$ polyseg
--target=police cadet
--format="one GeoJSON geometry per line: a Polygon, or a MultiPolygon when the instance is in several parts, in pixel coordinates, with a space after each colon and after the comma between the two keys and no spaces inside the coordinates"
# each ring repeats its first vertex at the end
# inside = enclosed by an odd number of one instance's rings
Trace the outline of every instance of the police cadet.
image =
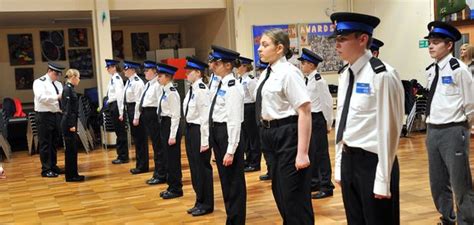
{"type": "Polygon", "coordinates": [[[257,80],[249,73],[253,70],[252,64],[253,60],[243,57],[239,57],[240,65],[237,71],[237,79],[242,86],[244,90],[244,121],[242,125],[242,134],[241,147],[243,148],[246,155],[245,160],[245,166],[244,171],[247,172],[259,171],[260,169],[261,156],[260,141],[257,124],[255,118],[255,98],[253,94],[255,92],[257,80]]]}
{"type": "Polygon", "coordinates": [[[185,139],[186,151],[190,169],[192,185],[196,195],[196,200],[193,207],[186,211],[194,216],[201,216],[213,212],[214,208],[213,177],[212,167],[210,163],[211,153],[209,146],[209,131],[208,114],[211,101],[209,95],[209,91],[202,78],[208,65],[193,57],[187,57],[186,70],[187,79],[191,84],[183,102],[183,109],[186,125],[185,139]]]}
{"type": "Polygon", "coordinates": [[[214,73],[221,78],[211,103],[209,116],[210,136],[210,144],[214,151],[217,166],[222,188],[223,196],[227,217],[226,224],[245,224],[246,214],[246,188],[244,172],[244,156],[243,149],[239,147],[241,131],[241,124],[243,121],[243,106],[244,92],[242,86],[233,76],[232,70],[239,55],[237,52],[218,46],[212,46],[213,51],[212,55],[215,61],[214,73]]]}
{"type": "MultiPolygon", "coordinates": [[[[116,136],[116,144],[117,158],[111,162],[115,164],[129,163],[128,143],[127,138],[127,132],[125,126],[125,121],[123,121],[123,107],[124,109],[123,101],[123,96],[124,84],[122,78],[118,73],[120,70],[118,63],[120,62],[110,59],[106,59],[106,64],[107,72],[112,76],[108,85],[107,91],[107,95],[108,99],[107,102],[109,111],[110,111],[115,130],[116,136]]],[[[124,69],[125,73],[135,73],[135,70],[139,68],[139,64],[127,61],[124,61],[124,69]]]]}
{"type": "Polygon", "coordinates": [[[310,184],[311,180],[310,163],[308,152],[311,130],[311,110],[310,99],[305,87],[301,71],[286,60],[293,54],[289,48],[290,43],[288,33],[280,29],[270,29],[263,32],[258,51],[261,59],[269,63],[269,67],[265,70],[259,80],[256,93],[256,118],[259,123],[263,149],[273,152],[274,158],[274,164],[272,168],[272,189],[275,200],[284,224],[314,224],[314,215],[312,206],[310,184]]]}
{"type": "Polygon", "coordinates": [[[454,27],[444,22],[434,21],[428,24],[429,35],[425,37],[429,42],[429,54],[436,61],[427,68],[429,93],[426,111],[427,134],[426,143],[428,152],[430,183],[433,200],[438,211],[441,215],[442,224],[455,224],[457,218],[457,224],[474,224],[474,193],[472,189],[472,184],[469,161],[470,141],[470,129],[474,113],[474,88],[472,76],[467,66],[458,59],[453,57],[452,53],[455,46],[455,42],[461,39],[461,33],[454,27]],[[453,203],[453,193],[457,212],[457,216],[454,214],[453,203]]]}
{"type": "Polygon", "coordinates": [[[384,47],[384,42],[381,41],[381,40],[374,38],[373,37],[372,42],[370,47],[370,51],[371,51],[373,56],[377,58],[378,58],[380,53],[380,49],[383,45],[384,47]]]}
{"type": "MultiPolygon", "coordinates": [[[[267,172],[264,174],[259,176],[259,180],[263,181],[270,180],[271,180],[271,168],[273,164],[273,161],[274,155],[272,151],[267,151],[264,149],[262,149],[263,156],[264,156],[267,167],[267,172]]],[[[268,67],[268,63],[267,63],[260,60],[258,61],[260,62],[256,63],[257,76],[257,80],[261,77],[261,73],[268,67]]],[[[258,133],[260,138],[261,135],[259,131],[258,133]]],[[[260,147],[261,145],[261,139],[259,139],[260,143],[260,147]]]]}
{"type": "MultiPolygon", "coordinates": [[[[141,94],[144,88],[144,83],[142,79],[137,75],[135,70],[129,69],[124,72],[126,77],[128,78],[127,82],[126,82],[123,94],[123,100],[129,127],[130,127],[131,134],[134,140],[135,145],[136,163],[136,167],[131,169],[130,172],[133,174],[138,174],[148,172],[149,168],[148,143],[146,134],[145,125],[138,122],[140,116],[139,107],[141,94]],[[132,122],[136,119],[136,123],[132,122]]],[[[144,69],[147,70],[149,66],[146,60],[144,64],[144,69]]],[[[124,118],[119,118],[122,120],[124,118]]]]}
{"type": "Polygon", "coordinates": [[[158,78],[160,83],[163,87],[163,91],[159,100],[157,112],[160,130],[160,146],[165,154],[165,159],[167,166],[167,179],[168,189],[160,193],[160,197],[164,199],[170,199],[183,196],[182,185],[181,156],[181,129],[179,128],[181,113],[181,105],[179,93],[174,86],[172,81],[177,68],[166,64],[158,63],[158,78]]]}
{"type": "Polygon", "coordinates": [[[311,135],[310,148],[311,169],[312,173],[311,186],[312,191],[319,191],[311,197],[318,199],[332,196],[333,194],[334,185],[331,181],[332,176],[331,165],[329,154],[328,135],[331,129],[333,118],[332,112],[333,110],[333,100],[326,82],[324,78],[319,73],[317,69],[318,65],[324,60],[320,56],[306,48],[303,48],[301,57],[297,58],[301,63],[301,69],[303,73],[306,87],[311,100],[312,126],[312,131],[311,135]]]}
{"type": "Polygon", "coordinates": [[[63,66],[49,61],[47,73],[33,82],[34,102],[34,107],[36,114],[38,129],[39,146],[40,158],[42,166],[41,176],[46,177],[56,177],[62,172],[57,165],[57,152],[56,147],[58,143],[56,137],[60,136],[59,123],[61,115],[60,104],[63,88],[58,79],[62,74],[63,66]]]}
{"type": "Polygon", "coordinates": [[[79,105],[79,98],[74,88],[79,84],[80,80],[80,74],[78,70],[74,69],[69,69],[66,73],[66,84],[63,91],[62,96],[61,107],[62,111],[61,128],[65,144],[65,172],[66,182],[79,182],[84,181],[85,177],[78,174],[77,161],[77,148],[76,137],[78,117],[79,105]]]}
{"type": "MultiPolygon", "coordinates": [[[[154,172],[151,178],[146,181],[147,184],[152,185],[161,184],[166,182],[167,171],[166,166],[164,150],[160,146],[160,131],[157,112],[159,99],[162,93],[162,86],[158,83],[157,67],[156,63],[152,61],[148,61],[144,62],[145,76],[147,82],[140,96],[140,99],[138,105],[138,111],[135,115],[133,124],[141,124],[145,129],[145,138],[148,146],[148,138],[151,139],[154,156],[154,172]]],[[[148,163],[148,149],[145,156],[148,163]]]]}
{"type": "Polygon", "coordinates": [[[404,90],[397,72],[391,66],[372,56],[369,50],[374,28],[379,24],[380,20],[373,16],[361,14],[340,12],[332,14],[330,18],[335,25],[336,49],[340,57],[349,63],[340,72],[337,104],[335,180],[341,185],[344,205],[348,224],[400,224],[399,207],[399,169],[396,155],[397,151],[404,113],[404,90]]]}
{"type": "Polygon", "coordinates": [[[210,75],[209,80],[208,87],[212,98],[212,96],[214,96],[216,90],[221,79],[221,77],[217,76],[214,71],[216,64],[216,59],[213,57],[212,52],[211,52],[208,57],[208,63],[210,75]]]}

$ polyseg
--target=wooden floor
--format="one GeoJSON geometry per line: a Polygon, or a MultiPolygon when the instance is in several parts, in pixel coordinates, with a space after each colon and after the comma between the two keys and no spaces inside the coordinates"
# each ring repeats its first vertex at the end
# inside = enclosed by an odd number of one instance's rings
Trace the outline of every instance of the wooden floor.
{"type": "MultiPolygon", "coordinates": [[[[166,184],[155,186],[146,185],[145,182],[153,173],[131,175],[128,170],[134,167],[134,162],[122,165],[112,165],[111,162],[116,156],[114,149],[104,150],[99,148],[88,154],[81,152],[79,156],[79,171],[88,178],[85,183],[66,183],[63,176],[56,178],[41,178],[40,173],[41,164],[38,155],[28,156],[26,151],[14,153],[12,161],[3,164],[9,178],[0,181],[0,224],[13,223],[30,224],[34,223],[107,224],[125,223],[130,224],[225,224],[225,213],[220,186],[215,165],[214,166],[215,210],[213,214],[200,217],[192,217],[184,211],[193,206],[195,198],[191,185],[189,169],[183,146],[182,153],[184,197],[165,201],[159,197],[159,192],[166,188],[166,184]]],[[[427,169],[427,158],[424,143],[425,135],[420,133],[408,138],[401,138],[399,154],[401,173],[401,216],[402,224],[436,224],[438,216],[431,199],[427,169]]],[[[263,168],[262,172],[246,173],[247,189],[247,224],[282,224],[272,195],[270,182],[259,181],[257,177],[267,169],[263,168]]],[[[313,201],[316,224],[346,224],[340,189],[336,188],[333,198],[313,201]]],[[[58,152],[59,167],[63,167],[64,163],[63,151],[58,152]]],[[[334,148],[332,145],[330,150],[333,161],[334,148]]],[[[474,161],[473,154],[471,154],[471,166],[474,161]]],[[[329,142],[333,143],[333,132],[329,142]]]]}

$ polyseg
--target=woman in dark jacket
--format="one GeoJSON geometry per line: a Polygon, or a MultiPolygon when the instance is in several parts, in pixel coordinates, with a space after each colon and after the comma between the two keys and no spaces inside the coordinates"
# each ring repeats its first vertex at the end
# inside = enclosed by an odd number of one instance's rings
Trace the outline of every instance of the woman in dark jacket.
{"type": "Polygon", "coordinates": [[[78,85],[80,81],[80,74],[78,70],[74,69],[69,69],[66,73],[66,84],[63,89],[61,101],[61,108],[63,112],[61,122],[61,129],[63,134],[65,145],[65,170],[66,182],[79,182],[84,181],[85,177],[78,174],[77,163],[77,148],[76,137],[78,116],[79,104],[79,99],[76,92],[75,93],[74,87],[78,85]]]}

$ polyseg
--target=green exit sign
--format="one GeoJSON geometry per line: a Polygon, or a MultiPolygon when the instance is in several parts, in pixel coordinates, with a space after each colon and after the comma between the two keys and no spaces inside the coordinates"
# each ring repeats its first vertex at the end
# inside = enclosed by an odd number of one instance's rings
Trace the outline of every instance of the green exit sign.
{"type": "Polygon", "coordinates": [[[419,40],[419,48],[428,48],[429,44],[428,45],[428,40],[424,39],[426,40],[419,40]]]}

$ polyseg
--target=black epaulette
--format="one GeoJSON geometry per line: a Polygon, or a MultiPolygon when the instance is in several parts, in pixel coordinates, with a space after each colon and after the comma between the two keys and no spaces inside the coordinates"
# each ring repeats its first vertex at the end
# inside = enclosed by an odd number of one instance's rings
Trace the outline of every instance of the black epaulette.
{"type": "Polygon", "coordinates": [[[428,67],[427,66],[425,70],[427,71],[428,70],[433,66],[436,64],[434,63],[430,64],[428,67]]]}
{"type": "Polygon", "coordinates": [[[205,89],[206,87],[204,83],[199,83],[199,88],[201,89],[205,89]]]}
{"type": "Polygon", "coordinates": [[[385,66],[381,60],[377,58],[373,57],[372,57],[369,62],[370,62],[371,66],[373,70],[376,74],[386,71],[387,71],[385,66]]]}
{"type": "Polygon", "coordinates": [[[174,87],[170,87],[170,91],[176,91],[176,88],[174,87]]]}
{"type": "Polygon", "coordinates": [[[235,80],[230,80],[228,83],[229,88],[230,87],[235,85],[235,80]]]}
{"type": "Polygon", "coordinates": [[[116,79],[120,79],[120,77],[119,76],[115,76],[116,79]]]}
{"type": "Polygon", "coordinates": [[[47,80],[46,79],[45,77],[42,77],[38,80],[43,81],[47,80]]]}
{"type": "Polygon", "coordinates": [[[455,70],[459,68],[460,66],[460,65],[457,59],[455,58],[451,58],[449,62],[450,62],[451,69],[454,71],[455,70]]]}
{"type": "Polygon", "coordinates": [[[347,68],[349,64],[345,64],[342,68],[339,69],[338,74],[341,74],[345,69],[346,68],[347,68]]]}
{"type": "Polygon", "coordinates": [[[68,83],[67,82],[67,86],[72,88],[72,84],[68,83]]]}
{"type": "Polygon", "coordinates": [[[315,76],[315,80],[317,81],[321,79],[321,75],[318,73],[316,73],[315,76]]]}
{"type": "Polygon", "coordinates": [[[134,77],[135,82],[136,81],[139,81],[141,79],[138,77],[134,77]]]}
{"type": "Polygon", "coordinates": [[[250,75],[248,76],[252,79],[254,79],[254,76],[250,75]]]}

